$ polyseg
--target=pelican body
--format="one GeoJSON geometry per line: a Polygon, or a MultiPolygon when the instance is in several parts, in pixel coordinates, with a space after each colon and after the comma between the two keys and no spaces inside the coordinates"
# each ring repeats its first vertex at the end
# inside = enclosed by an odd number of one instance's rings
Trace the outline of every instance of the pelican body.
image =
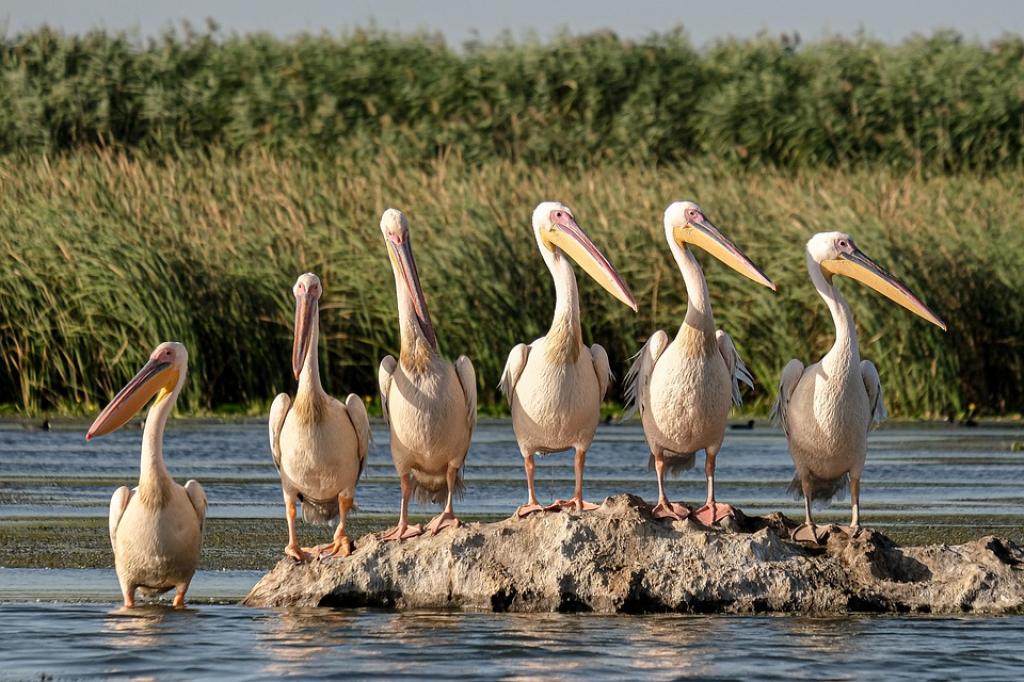
{"type": "Polygon", "coordinates": [[[559,202],[543,202],[534,210],[532,223],[538,247],[554,281],[556,302],[552,324],[547,334],[529,344],[519,344],[511,350],[499,384],[510,404],[515,434],[524,461],[528,490],[528,502],[517,510],[519,517],[544,509],[537,500],[534,481],[535,470],[534,455],[554,453],[570,449],[575,451],[575,493],[570,499],[558,501],[546,508],[573,507],[581,511],[597,508],[583,499],[583,477],[586,454],[592,442],[600,417],[600,406],[609,386],[611,375],[607,352],[599,345],[585,346],[582,339],[577,285],[570,258],[578,263],[611,294],[636,311],[635,299],[615,269],[577,224],[571,210],[559,202]]]}
{"type": "Polygon", "coordinates": [[[367,458],[371,433],[368,416],[362,399],[355,394],[349,394],[344,404],[327,394],[321,384],[318,359],[319,301],[323,291],[320,280],[314,273],[300,275],[293,288],[296,305],[292,368],[299,385],[293,402],[285,392],[276,396],[269,415],[269,436],[274,461],[280,475],[289,536],[284,553],[299,561],[315,556],[348,556],[355,547],[346,534],[347,514],[354,505],[356,488],[367,458]],[[301,501],[304,522],[324,524],[339,518],[332,543],[311,548],[301,548],[296,537],[296,501],[301,501]]]}
{"type": "Polygon", "coordinates": [[[475,426],[477,397],[475,371],[469,358],[463,355],[453,364],[440,355],[436,337],[418,275],[406,216],[396,209],[389,209],[382,215],[381,228],[395,279],[400,330],[400,358],[389,355],[382,359],[379,370],[379,386],[384,415],[389,425],[391,453],[401,486],[401,506],[398,524],[382,536],[384,540],[402,540],[422,534],[424,528],[408,523],[408,500],[415,491],[419,498],[436,502],[446,499],[444,510],[429,523],[426,530],[434,535],[445,528],[459,526],[453,507],[453,499],[462,489],[461,470],[466,458],[475,426]]]}
{"type": "Polygon", "coordinates": [[[852,510],[850,532],[856,532],[860,525],[859,512],[860,481],[865,462],[867,431],[886,416],[880,378],[874,363],[860,358],[855,325],[849,306],[832,283],[836,274],[858,280],[944,330],[946,324],[904,285],[860,251],[847,233],[831,232],[816,234],[806,245],[806,263],[812,282],[829,309],[835,325],[836,338],[832,347],[820,361],[807,367],[794,358],[784,367],[772,416],[784,429],[796,471],[789,490],[805,500],[805,522],[793,535],[798,539],[819,542],[823,536],[814,525],[811,513],[812,502],[827,503],[850,488],[852,510]]]}
{"type": "Polygon", "coordinates": [[[144,428],[139,482],[136,488],[120,487],[112,495],[109,514],[109,532],[117,574],[125,607],[134,606],[136,589],[146,595],[157,595],[175,588],[174,607],[183,606],[188,587],[199,563],[207,505],[205,493],[197,481],[189,480],[183,487],[171,478],[163,460],[163,435],[167,422],[186,379],[188,355],[182,343],[161,343],[152,353],[148,362],[97,417],[86,434],[87,440],[110,433],[121,427],[155,395],[156,399],[148,413],[144,428]]]}
{"type": "Polygon", "coordinates": [[[695,515],[704,523],[710,525],[732,513],[731,507],[715,501],[714,475],[716,459],[723,441],[731,404],[741,402],[739,385],[741,381],[753,387],[752,379],[728,334],[716,329],[709,298],[708,288],[699,264],[690,246],[701,247],[753,281],[775,290],[775,285],[709,221],[698,205],[685,201],[671,204],[663,214],[666,240],[684,279],[688,301],[686,315],[673,341],[663,330],[655,331],[638,354],[627,376],[627,398],[640,412],[645,434],[651,450],[651,462],[658,478],[659,500],[654,510],[655,517],[683,520],[691,511],[682,504],[669,502],[664,488],[664,473],[692,468],[697,450],[706,450],[707,500],[695,515]]]}

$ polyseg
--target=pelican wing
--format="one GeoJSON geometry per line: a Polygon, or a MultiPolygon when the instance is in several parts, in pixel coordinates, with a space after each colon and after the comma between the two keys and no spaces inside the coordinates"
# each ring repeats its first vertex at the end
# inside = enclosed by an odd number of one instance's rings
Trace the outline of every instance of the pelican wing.
{"type": "Polygon", "coordinates": [[[717,344],[720,352],[724,359],[731,377],[732,387],[731,392],[733,404],[737,406],[742,404],[739,382],[745,383],[750,389],[754,388],[753,378],[740,357],[729,335],[721,330],[716,330],[716,336],[717,344]]]}
{"type": "Polygon", "coordinates": [[[499,387],[511,406],[515,387],[527,363],[531,347],[525,344],[518,344],[512,349],[508,358],[499,382],[499,387]]]}
{"type": "Polygon", "coordinates": [[[282,430],[291,404],[291,399],[287,394],[282,393],[277,395],[272,404],[268,420],[269,424],[269,438],[273,459],[276,467],[280,472],[281,468],[281,459],[280,436],[282,430]]]}
{"type": "Polygon", "coordinates": [[[770,414],[772,422],[782,427],[785,433],[789,435],[789,405],[794,391],[804,372],[804,364],[797,359],[791,359],[783,369],[780,380],[777,397],[770,414]]]}
{"type": "Polygon", "coordinates": [[[464,355],[459,357],[455,363],[455,369],[466,399],[467,409],[467,418],[469,426],[471,430],[475,427],[477,415],[477,388],[475,371],[471,361],[467,356],[464,355]]]}
{"type": "Polygon", "coordinates": [[[598,344],[594,344],[590,348],[593,364],[599,385],[599,393],[603,401],[607,393],[608,388],[614,376],[610,368],[610,363],[607,353],[603,347],[598,344]]]}
{"type": "Polygon", "coordinates": [[[201,533],[204,528],[207,509],[207,501],[205,493],[200,483],[194,479],[186,482],[184,488],[187,493],[199,519],[200,529],[201,533]]]}
{"type": "Polygon", "coordinates": [[[116,532],[122,516],[131,498],[133,491],[126,486],[120,486],[113,494],[110,502],[109,515],[109,534],[112,547],[116,552],[115,542],[116,532]]]}
{"type": "Polygon", "coordinates": [[[880,378],[877,369],[873,363],[867,360],[862,360],[860,364],[861,375],[868,395],[871,407],[871,419],[868,425],[869,429],[887,418],[887,412],[884,403],[884,398],[880,378]]]}
{"type": "Polygon", "coordinates": [[[381,404],[383,415],[386,421],[390,422],[388,407],[389,395],[393,375],[397,367],[397,362],[393,356],[389,355],[383,358],[380,365],[378,375],[378,382],[381,400],[381,404]]]}
{"type": "Polygon", "coordinates": [[[661,329],[651,335],[645,344],[636,355],[632,357],[633,362],[625,377],[627,408],[623,419],[631,419],[638,410],[642,416],[646,408],[647,394],[651,375],[658,360],[670,342],[667,333],[661,329]]]}
{"type": "Polygon", "coordinates": [[[372,437],[368,414],[363,400],[357,394],[348,394],[345,403],[346,412],[354,428],[357,438],[357,451],[360,463],[359,472],[361,474],[365,466],[372,437]]]}

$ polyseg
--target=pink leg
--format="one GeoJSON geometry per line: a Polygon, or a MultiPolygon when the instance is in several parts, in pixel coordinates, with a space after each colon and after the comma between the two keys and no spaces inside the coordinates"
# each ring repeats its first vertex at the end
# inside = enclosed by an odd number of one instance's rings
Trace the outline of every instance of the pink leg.
{"type": "Polygon", "coordinates": [[[412,486],[408,473],[400,475],[401,493],[402,497],[400,515],[398,525],[381,536],[381,540],[388,541],[403,540],[418,536],[423,532],[421,526],[418,524],[410,526],[408,522],[408,505],[412,490],[412,486]]]}
{"type": "Polygon", "coordinates": [[[555,511],[562,508],[574,508],[578,511],[590,511],[598,509],[598,505],[588,502],[583,499],[583,475],[585,467],[586,454],[586,450],[582,448],[577,448],[575,454],[575,491],[573,497],[567,500],[558,500],[544,509],[555,511]]]}
{"type": "Polygon", "coordinates": [[[733,508],[727,504],[717,503],[715,499],[714,482],[715,463],[718,451],[718,447],[706,449],[705,469],[707,481],[707,499],[705,503],[696,513],[698,520],[705,525],[710,526],[722,519],[734,515],[733,508]]]}
{"type": "Polygon", "coordinates": [[[657,448],[652,452],[654,459],[655,469],[657,476],[659,492],[658,504],[652,509],[653,518],[660,519],[669,518],[675,520],[684,520],[691,514],[690,509],[681,503],[670,502],[667,497],[664,485],[664,456],[661,448],[657,448]]]}
{"type": "Polygon", "coordinates": [[[456,485],[459,468],[449,467],[447,473],[447,480],[448,492],[446,504],[444,511],[436,517],[427,525],[426,530],[434,535],[446,528],[459,528],[460,522],[453,512],[453,495],[456,485]]]}
{"type": "Polygon", "coordinates": [[[347,514],[354,505],[354,499],[346,495],[338,495],[340,517],[338,526],[335,531],[332,543],[318,546],[314,549],[314,553],[320,558],[333,557],[348,557],[355,548],[354,543],[348,537],[346,531],[347,514]]]}
{"type": "Polygon", "coordinates": [[[820,544],[827,534],[827,528],[823,532],[816,527],[813,521],[811,511],[811,505],[812,493],[810,479],[805,477],[801,481],[802,492],[804,497],[805,515],[805,522],[793,531],[791,538],[798,541],[820,544]]]}
{"type": "Polygon", "coordinates": [[[524,466],[526,475],[528,490],[528,503],[517,508],[516,516],[522,518],[530,514],[541,511],[544,509],[539,503],[536,496],[534,479],[535,475],[535,466],[533,453],[523,451],[524,466]]]}
{"type": "Polygon", "coordinates": [[[285,492],[284,497],[289,539],[284,551],[285,555],[290,557],[299,563],[308,560],[310,557],[309,553],[298,544],[296,533],[296,499],[285,492]]]}

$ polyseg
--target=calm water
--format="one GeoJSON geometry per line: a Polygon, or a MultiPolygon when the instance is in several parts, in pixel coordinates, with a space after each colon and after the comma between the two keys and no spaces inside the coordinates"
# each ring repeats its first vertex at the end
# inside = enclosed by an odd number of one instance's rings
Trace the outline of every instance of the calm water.
{"type": "MultiPolygon", "coordinates": [[[[1021,678],[1024,673],[1024,617],[962,619],[857,617],[838,619],[783,617],[630,617],[307,610],[257,610],[234,606],[260,575],[250,571],[199,572],[190,591],[194,606],[181,612],[154,605],[126,612],[117,609],[117,583],[111,570],[0,569],[0,679],[57,676],[259,679],[298,676],[521,678],[694,677],[738,678],[1021,678]]],[[[897,513],[904,524],[924,523],[940,515],[961,526],[997,513],[1012,536],[1024,525],[1024,454],[1010,449],[1024,440],[1021,428],[886,429],[872,435],[862,497],[866,516],[897,513]]],[[[137,477],[139,432],[132,430],[86,444],[79,432],[34,432],[0,428],[0,518],[104,516],[112,489],[137,477]]],[[[167,437],[168,466],[178,478],[195,477],[204,483],[213,517],[279,518],[280,492],[262,424],[189,427],[173,426],[167,437]]],[[[730,431],[718,463],[719,497],[752,512],[801,510],[784,492],[792,471],[781,433],[762,429],[730,431]]],[[[476,434],[466,470],[467,492],[460,511],[506,515],[524,498],[521,464],[508,422],[483,423],[476,434]]],[[[588,460],[588,497],[598,501],[606,495],[629,490],[652,500],[656,489],[639,426],[603,426],[588,460]]],[[[379,429],[358,496],[363,513],[393,514],[397,504],[397,485],[386,448],[387,434],[379,429]]],[[[572,485],[570,456],[556,455],[539,461],[539,492],[543,499],[568,494],[572,485]]],[[[672,483],[673,497],[699,502],[704,497],[701,467],[672,483]]]]}

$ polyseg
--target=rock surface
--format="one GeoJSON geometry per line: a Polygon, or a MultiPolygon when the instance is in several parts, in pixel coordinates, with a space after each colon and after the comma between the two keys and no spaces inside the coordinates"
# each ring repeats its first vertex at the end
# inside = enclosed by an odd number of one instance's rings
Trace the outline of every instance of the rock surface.
{"type": "Polygon", "coordinates": [[[858,612],[992,614],[1024,612],[1024,551],[1012,542],[989,536],[958,546],[899,547],[881,533],[863,529],[855,538],[833,531],[823,547],[810,546],[785,539],[795,523],[779,514],[762,517],[736,516],[729,529],[708,529],[691,520],[671,523],[652,519],[650,506],[635,496],[610,497],[599,510],[580,515],[573,513],[545,513],[488,524],[475,523],[398,543],[382,543],[373,534],[362,537],[351,557],[299,564],[285,558],[254,587],[243,604],[261,607],[302,605],[383,607],[400,609],[449,608],[501,611],[590,611],[606,613],[676,612],[691,613],[758,613],[779,612],[823,614],[858,612]]]}

